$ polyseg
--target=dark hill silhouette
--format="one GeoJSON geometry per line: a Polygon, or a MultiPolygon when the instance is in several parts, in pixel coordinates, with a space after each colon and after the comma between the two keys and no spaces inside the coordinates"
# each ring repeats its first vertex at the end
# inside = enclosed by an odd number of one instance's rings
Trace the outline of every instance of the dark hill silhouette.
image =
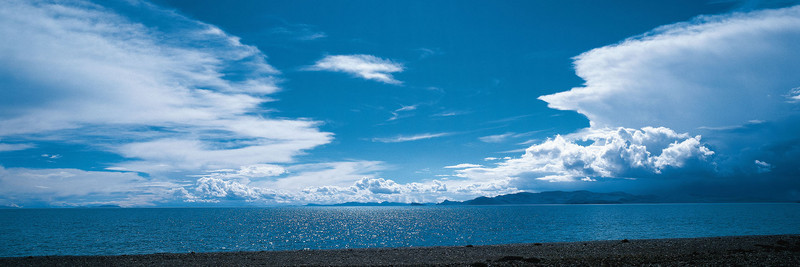
{"type": "Polygon", "coordinates": [[[547,191],[539,193],[522,192],[513,194],[502,195],[494,197],[479,197],[471,200],[463,201],[445,201],[437,205],[503,205],[526,204],[612,204],[635,203],[653,203],[660,202],[656,197],[650,196],[642,196],[634,195],[622,192],[602,193],[598,193],[587,191],[575,191],[571,192],[559,191],[547,191]]]}

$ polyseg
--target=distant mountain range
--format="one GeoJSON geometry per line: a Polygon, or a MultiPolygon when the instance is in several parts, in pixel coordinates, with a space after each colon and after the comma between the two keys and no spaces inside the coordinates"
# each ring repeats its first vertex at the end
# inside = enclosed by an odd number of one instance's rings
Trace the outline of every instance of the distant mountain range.
{"type": "Polygon", "coordinates": [[[452,201],[446,200],[438,204],[428,203],[372,202],[367,203],[355,202],[351,202],[325,205],[319,204],[308,204],[308,206],[419,206],[440,205],[444,206],[471,205],[514,205],[537,204],[622,204],[645,203],[732,203],[755,202],[795,202],[793,201],[780,201],[765,199],[746,198],[714,197],[689,195],[679,196],[672,195],[667,197],[651,195],[635,195],[623,192],[599,193],[583,190],[581,191],[548,191],[537,193],[524,192],[502,195],[494,197],[479,197],[471,200],[461,201],[452,201]]]}
{"type": "Polygon", "coordinates": [[[350,202],[334,204],[309,204],[306,206],[412,206],[435,205],[507,205],[530,204],[612,204],[635,203],[653,203],[664,202],[653,196],[644,196],[634,195],[622,192],[604,193],[598,193],[587,191],[575,191],[571,192],[559,191],[546,191],[548,192],[534,193],[524,192],[493,197],[479,197],[471,200],[463,201],[452,201],[446,200],[438,204],[430,203],[412,203],[386,202],[350,202]]]}
{"type": "Polygon", "coordinates": [[[545,191],[547,192],[535,193],[524,192],[497,196],[495,197],[479,197],[471,200],[463,201],[450,201],[446,200],[436,205],[505,205],[528,204],[612,204],[635,203],[652,203],[663,202],[654,196],[644,196],[634,195],[622,192],[602,193],[598,193],[587,191],[575,191],[571,192],[559,191],[545,191]]]}

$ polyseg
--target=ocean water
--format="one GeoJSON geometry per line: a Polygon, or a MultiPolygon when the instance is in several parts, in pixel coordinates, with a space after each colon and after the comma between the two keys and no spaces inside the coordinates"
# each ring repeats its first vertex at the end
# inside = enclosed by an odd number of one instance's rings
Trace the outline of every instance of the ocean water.
{"type": "Polygon", "coordinates": [[[628,239],[784,234],[800,234],[800,203],[758,203],[754,204],[670,204],[470,206],[348,207],[196,208],[90,209],[14,209],[0,210],[0,257],[39,255],[101,255],[233,251],[326,249],[377,247],[439,246],[628,239]]]}

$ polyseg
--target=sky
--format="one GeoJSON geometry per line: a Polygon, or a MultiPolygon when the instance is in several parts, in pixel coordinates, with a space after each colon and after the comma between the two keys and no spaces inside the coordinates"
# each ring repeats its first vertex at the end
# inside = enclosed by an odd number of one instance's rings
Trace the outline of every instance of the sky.
{"type": "Polygon", "coordinates": [[[437,202],[528,191],[581,190],[659,195],[676,199],[800,201],[800,5],[800,1],[293,1],[190,1],[186,0],[36,1],[11,0],[0,3],[0,162],[0,207],[60,207],[114,205],[126,207],[193,206],[259,206],[349,202],[437,202]]]}

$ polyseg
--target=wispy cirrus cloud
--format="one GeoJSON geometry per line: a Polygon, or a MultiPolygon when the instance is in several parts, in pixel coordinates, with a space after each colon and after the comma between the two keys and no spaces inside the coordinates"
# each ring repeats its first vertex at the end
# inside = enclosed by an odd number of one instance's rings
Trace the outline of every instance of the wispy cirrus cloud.
{"type": "Polygon", "coordinates": [[[479,137],[479,140],[483,142],[490,143],[499,143],[503,142],[512,137],[516,134],[514,133],[507,133],[503,134],[494,135],[479,137]]]}
{"type": "Polygon", "coordinates": [[[442,137],[452,135],[452,133],[423,133],[425,134],[409,135],[399,135],[394,137],[378,138],[373,138],[372,141],[374,142],[391,143],[395,143],[413,141],[442,137]]]}
{"type": "Polygon", "coordinates": [[[464,111],[456,110],[458,111],[451,110],[449,111],[445,111],[431,115],[431,117],[448,117],[464,115],[472,113],[471,111],[464,111]]]}
{"type": "Polygon", "coordinates": [[[326,33],[321,31],[316,30],[312,25],[302,24],[292,24],[282,20],[279,21],[283,24],[277,27],[272,28],[269,32],[270,34],[275,35],[284,36],[294,40],[303,41],[311,41],[320,39],[328,37],[326,33]]]}
{"type": "Polygon", "coordinates": [[[0,152],[7,151],[14,151],[23,150],[35,147],[34,145],[30,144],[14,144],[0,143],[0,152]]]}
{"type": "MultiPolygon", "coordinates": [[[[492,135],[479,137],[480,141],[488,143],[500,143],[505,142],[511,139],[519,138],[546,131],[550,129],[546,129],[544,130],[538,130],[521,133],[509,132],[502,134],[492,135]]],[[[527,141],[521,144],[529,144],[533,141],[527,141]]]]}
{"type": "Polygon", "coordinates": [[[417,110],[417,109],[419,106],[419,104],[415,104],[417,105],[402,106],[402,107],[397,109],[392,112],[392,117],[391,117],[386,121],[391,121],[396,120],[401,117],[401,113],[404,112],[417,110]]]}
{"type": "Polygon", "coordinates": [[[139,176],[135,173],[127,172],[88,171],[73,169],[49,169],[5,168],[0,165],[0,205],[6,205],[25,206],[29,203],[45,203],[49,205],[60,206],[98,205],[111,204],[123,206],[148,206],[160,201],[179,199],[183,197],[186,191],[178,183],[167,181],[156,181],[139,176]]]}
{"type": "Polygon", "coordinates": [[[392,73],[401,72],[404,70],[404,66],[400,63],[395,62],[391,60],[379,58],[371,55],[358,54],[354,55],[329,55],[319,60],[313,65],[305,68],[305,70],[316,71],[324,71],[343,72],[365,79],[378,81],[390,84],[402,84],[402,82],[393,78],[392,73]]]}
{"type": "Polygon", "coordinates": [[[448,166],[443,167],[445,168],[450,169],[458,169],[475,168],[479,168],[483,167],[483,165],[475,164],[464,163],[460,164],[448,166]]]}
{"type": "Polygon", "coordinates": [[[436,55],[440,55],[444,53],[440,50],[442,49],[435,48],[431,49],[432,48],[426,48],[422,47],[424,48],[419,48],[414,50],[419,54],[419,59],[423,59],[436,55]]]}

